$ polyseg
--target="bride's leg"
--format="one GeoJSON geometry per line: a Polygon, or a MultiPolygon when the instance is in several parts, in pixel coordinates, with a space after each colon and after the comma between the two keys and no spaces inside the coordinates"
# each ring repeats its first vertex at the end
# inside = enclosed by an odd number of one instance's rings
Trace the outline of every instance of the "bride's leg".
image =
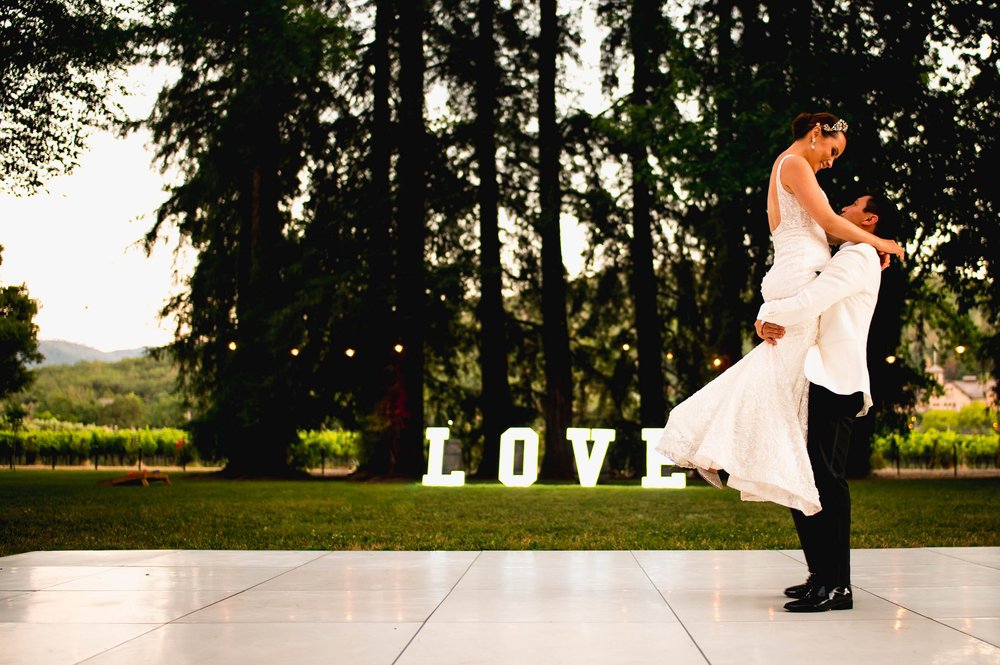
{"type": "Polygon", "coordinates": [[[723,489],[724,486],[718,473],[718,469],[705,469],[701,467],[695,467],[699,475],[706,481],[718,489],[723,489]]]}

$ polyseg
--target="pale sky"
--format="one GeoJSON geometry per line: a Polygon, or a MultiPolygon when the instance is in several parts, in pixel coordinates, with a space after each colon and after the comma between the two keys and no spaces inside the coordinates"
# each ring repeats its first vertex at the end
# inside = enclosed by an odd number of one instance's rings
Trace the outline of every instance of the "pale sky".
{"type": "MultiPolygon", "coordinates": [[[[41,340],[67,340],[107,351],[164,345],[172,339],[173,321],[160,321],[158,314],[168,297],[181,291],[176,277],[188,274],[195,261],[189,251],[175,264],[176,234],[146,257],[140,243],[165,195],[166,178],[153,167],[148,133],[140,132],[123,139],[104,132],[94,132],[75,172],[47,182],[47,192],[22,199],[0,193],[0,243],[4,248],[0,270],[0,285],[24,284],[40,309],[35,319],[41,340]]],[[[591,12],[585,12],[584,70],[575,73],[583,82],[576,103],[593,113],[606,105],[595,79],[600,36],[593,27],[591,12]]],[[[123,102],[132,117],[144,117],[170,72],[163,69],[135,68],[128,85],[132,95],[123,102]]],[[[583,233],[572,220],[563,219],[564,259],[571,274],[580,271],[583,233]]]]}
{"type": "MultiPolygon", "coordinates": [[[[165,180],[152,165],[152,153],[147,150],[148,133],[142,132],[121,139],[108,132],[94,132],[76,170],[47,182],[47,192],[21,198],[0,194],[0,243],[4,248],[0,270],[0,285],[25,284],[40,308],[35,320],[41,339],[59,339],[80,343],[105,351],[161,345],[172,338],[172,322],[161,322],[157,315],[167,298],[178,290],[173,282],[175,237],[172,247],[158,246],[148,259],[139,244],[165,195],[163,188],[165,180]]],[[[130,115],[139,115],[150,109],[165,73],[142,67],[128,82],[133,95],[124,102],[130,115]]],[[[184,271],[191,269],[182,262],[178,266],[184,271]]]]}

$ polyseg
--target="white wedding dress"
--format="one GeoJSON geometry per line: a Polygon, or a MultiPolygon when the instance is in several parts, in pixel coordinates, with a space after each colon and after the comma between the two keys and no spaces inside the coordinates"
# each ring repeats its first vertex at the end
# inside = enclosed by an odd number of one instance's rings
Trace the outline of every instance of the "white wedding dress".
{"type": "MultiPolygon", "coordinates": [[[[776,346],[762,343],[708,384],[672,409],[656,449],[682,467],[721,468],[729,474],[727,485],[740,491],[743,501],[768,501],[800,510],[808,516],[821,510],[806,447],[808,381],[803,374],[806,351],[816,340],[818,320],[788,328],[776,346]]],[[[809,284],[832,257],[825,233],[781,183],[781,167],[788,155],[777,166],[776,185],[780,222],[772,233],[774,262],[762,281],[761,290],[764,301],[792,296],[809,284]]]]}

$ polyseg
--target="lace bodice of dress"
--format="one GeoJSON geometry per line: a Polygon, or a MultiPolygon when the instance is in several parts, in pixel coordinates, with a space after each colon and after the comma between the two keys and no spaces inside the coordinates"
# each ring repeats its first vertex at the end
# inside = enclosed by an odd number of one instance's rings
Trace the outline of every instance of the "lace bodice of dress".
{"type": "Polygon", "coordinates": [[[774,249],[774,257],[772,265],[762,281],[761,290],[765,301],[794,295],[815,278],[817,272],[824,268],[831,256],[825,232],[812,218],[793,195],[784,189],[781,179],[781,168],[790,155],[785,155],[778,164],[775,183],[780,217],[780,222],[771,235],[774,249]]]}

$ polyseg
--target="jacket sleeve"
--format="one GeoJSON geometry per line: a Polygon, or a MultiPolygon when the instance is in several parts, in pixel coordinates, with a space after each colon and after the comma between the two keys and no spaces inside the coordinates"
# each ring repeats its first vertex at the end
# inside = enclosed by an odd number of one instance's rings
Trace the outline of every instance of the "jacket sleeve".
{"type": "Polygon", "coordinates": [[[837,252],[817,278],[795,296],[768,301],[761,306],[756,319],[784,326],[793,325],[817,318],[834,303],[865,290],[866,286],[879,279],[880,263],[874,249],[867,245],[854,245],[837,252]]]}

